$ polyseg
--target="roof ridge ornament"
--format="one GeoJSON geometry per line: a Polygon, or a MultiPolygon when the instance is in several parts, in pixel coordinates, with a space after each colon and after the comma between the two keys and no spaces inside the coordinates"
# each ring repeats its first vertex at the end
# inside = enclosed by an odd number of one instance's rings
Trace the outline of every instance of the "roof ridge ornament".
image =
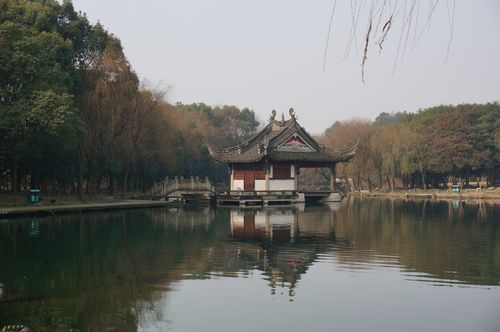
{"type": "Polygon", "coordinates": [[[273,109],[271,113],[271,115],[269,119],[269,122],[273,122],[275,120],[276,114],[276,110],[273,109]]]}
{"type": "Polygon", "coordinates": [[[297,118],[295,114],[295,112],[294,108],[290,108],[289,111],[290,116],[292,120],[296,120],[297,118]]]}

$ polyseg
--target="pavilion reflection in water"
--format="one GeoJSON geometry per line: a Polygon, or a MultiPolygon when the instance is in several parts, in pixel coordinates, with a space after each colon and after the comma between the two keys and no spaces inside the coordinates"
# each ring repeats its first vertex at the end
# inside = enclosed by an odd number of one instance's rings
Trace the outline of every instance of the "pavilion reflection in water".
{"type": "Polygon", "coordinates": [[[236,209],[230,211],[230,230],[235,254],[240,264],[245,261],[258,270],[262,271],[270,283],[271,293],[275,293],[277,288],[288,288],[288,296],[294,296],[297,283],[313,262],[317,260],[319,255],[330,250],[335,242],[335,231],[333,226],[337,205],[332,209],[316,208],[300,209],[278,209],[246,210],[236,209]]]}
{"type": "Polygon", "coordinates": [[[279,240],[288,240],[293,243],[297,237],[334,235],[333,229],[334,213],[340,207],[340,203],[330,203],[330,210],[309,208],[306,213],[303,206],[293,209],[287,208],[281,209],[277,208],[271,209],[254,210],[248,209],[237,209],[231,210],[230,215],[231,234],[233,238],[237,238],[279,240]]]}
{"type": "Polygon", "coordinates": [[[291,210],[279,210],[272,213],[264,210],[258,211],[248,211],[232,210],[230,215],[231,229],[231,234],[233,237],[248,238],[266,238],[278,240],[289,240],[293,241],[295,237],[297,229],[297,215],[291,210]]]}

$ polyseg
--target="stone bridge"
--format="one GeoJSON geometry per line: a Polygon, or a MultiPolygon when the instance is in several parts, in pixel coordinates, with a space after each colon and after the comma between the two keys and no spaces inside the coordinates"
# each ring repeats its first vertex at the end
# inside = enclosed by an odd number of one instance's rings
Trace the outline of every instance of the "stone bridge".
{"type": "Polygon", "coordinates": [[[209,177],[202,178],[190,176],[190,178],[178,177],[171,179],[167,177],[162,181],[154,183],[151,189],[151,195],[154,197],[164,198],[170,202],[183,204],[192,202],[201,203],[205,202],[208,203],[215,197],[215,190],[214,186],[208,178],[209,177]]]}

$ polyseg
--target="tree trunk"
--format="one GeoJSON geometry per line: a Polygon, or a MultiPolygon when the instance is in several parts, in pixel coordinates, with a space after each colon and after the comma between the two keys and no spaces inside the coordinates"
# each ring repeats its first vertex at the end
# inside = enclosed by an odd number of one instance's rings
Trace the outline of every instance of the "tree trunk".
{"type": "Polygon", "coordinates": [[[36,170],[37,166],[35,162],[34,168],[33,166],[31,169],[32,169],[30,176],[30,189],[34,189],[37,188],[37,179],[36,170]]]}
{"type": "Polygon", "coordinates": [[[439,178],[434,174],[433,173],[431,180],[433,181],[431,181],[433,189],[434,188],[438,188],[439,178]]]}
{"type": "Polygon", "coordinates": [[[96,188],[96,183],[97,181],[95,175],[91,173],[89,177],[88,190],[88,192],[90,196],[95,196],[96,188]]]}
{"type": "Polygon", "coordinates": [[[83,160],[81,148],[80,143],[78,147],[79,152],[77,166],[78,175],[77,184],[77,189],[78,199],[83,202],[83,160]]]}
{"type": "Polygon", "coordinates": [[[13,163],[12,161],[11,176],[11,189],[13,193],[17,195],[19,191],[19,182],[18,169],[18,165],[17,158],[14,158],[13,163]]]}
{"type": "Polygon", "coordinates": [[[424,173],[421,169],[421,176],[422,184],[424,191],[427,188],[425,178],[425,171],[424,173]]]}
{"type": "Polygon", "coordinates": [[[126,167],[125,170],[123,180],[123,184],[122,189],[124,194],[128,191],[128,187],[129,175],[128,167],[126,167]]]}
{"type": "Polygon", "coordinates": [[[352,192],[353,191],[351,187],[351,185],[349,181],[349,178],[347,178],[349,177],[345,178],[345,182],[347,185],[349,192],[352,192]]]}
{"type": "Polygon", "coordinates": [[[403,188],[404,190],[408,189],[409,185],[408,177],[405,173],[403,176],[402,174],[402,180],[404,188],[403,188]]]}
{"type": "Polygon", "coordinates": [[[109,177],[108,189],[108,193],[109,195],[113,195],[114,193],[114,176],[112,173],[109,177]]]}
{"type": "Polygon", "coordinates": [[[419,168],[421,175],[423,189],[425,190],[426,188],[425,173],[423,168],[421,159],[419,155],[417,153],[417,156],[419,168]]]}

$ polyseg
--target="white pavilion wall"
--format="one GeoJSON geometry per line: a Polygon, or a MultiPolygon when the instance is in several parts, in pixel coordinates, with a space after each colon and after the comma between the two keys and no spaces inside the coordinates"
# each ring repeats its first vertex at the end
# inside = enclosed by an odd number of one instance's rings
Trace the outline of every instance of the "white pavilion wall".
{"type": "Polygon", "coordinates": [[[244,189],[244,180],[233,180],[232,183],[231,190],[236,191],[243,191],[244,189]]]}
{"type": "Polygon", "coordinates": [[[244,188],[244,180],[238,180],[234,179],[233,174],[233,172],[231,172],[230,185],[230,190],[233,191],[242,191],[244,188]]]}
{"type": "Polygon", "coordinates": [[[295,183],[294,179],[282,179],[276,180],[278,179],[270,179],[269,182],[269,190],[295,190],[295,183]]]}
{"type": "Polygon", "coordinates": [[[255,179],[255,190],[258,191],[265,191],[266,189],[266,180],[257,179],[256,181],[255,179]]]}

